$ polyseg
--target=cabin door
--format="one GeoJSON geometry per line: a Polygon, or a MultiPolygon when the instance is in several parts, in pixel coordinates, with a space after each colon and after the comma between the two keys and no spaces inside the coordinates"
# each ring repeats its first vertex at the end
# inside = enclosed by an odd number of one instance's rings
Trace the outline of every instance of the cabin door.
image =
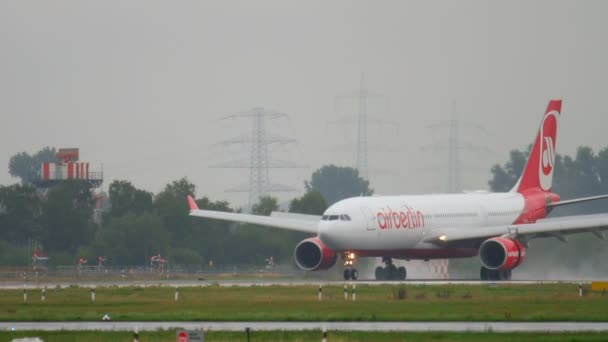
{"type": "Polygon", "coordinates": [[[366,229],[369,230],[376,230],[377,225],[376,218],[371,209],[367,207],[362,207],[361,210],[365,219],[366,223],[366,229]]]}

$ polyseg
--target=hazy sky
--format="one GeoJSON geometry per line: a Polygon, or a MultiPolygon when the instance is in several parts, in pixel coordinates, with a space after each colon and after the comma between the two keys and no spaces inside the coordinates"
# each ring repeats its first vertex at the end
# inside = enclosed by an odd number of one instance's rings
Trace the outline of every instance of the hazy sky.
{"type": "Polygon", "coordinates": [[[137,186],[157,193],[170,181],[186,176],[198,186],[197,194],[244,204],[248,195],[223,193],[224,189],[247,182],[247,171],[210,169],[211,164],[247,157],[247,147],[226,149],[213,145],[250,129],[250,121],[219,121],[220,116],[254,107],[267,107],[290,114],[290,120],[273,122],[270,131],[297,139],[299,144],[274,150],[277,157],[307,165],[308,169],[272,171],[272,180],[303,189],[303,183],[317,167],[331,162],[346,165],[355,164],[354,127],[330,124],[349,112],[347,103],[337,112],[333,97],[357,89],[363,71],[372,90],[390,97],[390,113],[371,108],[372,113],[399,123],[398,129],[391,126],[370,126],[370,179],[378,194],[437,192],[446,189],[446,151],[421,151],[423,145],[447,143],[447,130],[430,130],[427,126],[449,118],[452,101],[456,101],[459,118],[480,124],[490,133],[462,130],[465,139],[493,150],[484,154],[463,152],[463,185],[469,189],[486,188],[490,164],[507,160],[509,150],[531,144],[549,98],[564,98],[558,153],[572,155],[580,144],[598,149],[608,146],[607,113],[603,101],[608,92],[608,26],[606,1],[166,1],[0,1],[0,163],[0,185],[17,181],[7,173],[9,157],[21,151],[33,153],[45,146],[80,148],[81,158],[105,169],[106,186],[114,179],[127,179],[137,186]]]}

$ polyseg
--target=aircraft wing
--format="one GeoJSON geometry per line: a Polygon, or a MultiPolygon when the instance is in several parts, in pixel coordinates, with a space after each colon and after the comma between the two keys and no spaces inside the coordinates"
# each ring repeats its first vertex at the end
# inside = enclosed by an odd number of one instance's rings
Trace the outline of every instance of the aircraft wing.
{"type": "Polygon", "coordinates": [[[285,218],[301,220],[314,221],[318,223],[322,218],[322,216],[305,214],[294,213],[290,213],[273,211],[270,216],[272,217],[285,218]]]}
{"type": "Polygon", "coordinates": [[[596,214],[594,215],[582,215],[552,218],[539,220],[535,223],[527,224],[519,224],[473,228],[466,229],[460,228],[442,228],[433,230],[431,234],[423,241],[442,245],[467,240],[480,240],[498,236],[520,237],[527,241],[534,238],[547,237],[555,237],[565,242],[564,235],[589,232],[604,240],[604,230],[608,230],[608,214],[596,214]]]}
{"type": "Polygon", "coordinates": [[[254,215],[206,210],[200,210],[196,204],[192,197],[188,196],[188,201],[190,208],[190,216],[200,217],[234,222],[245,223],[290,230],[311,233],[318,233],[318,221],[314,221],[309,219],[285,218],[254,215]]]}

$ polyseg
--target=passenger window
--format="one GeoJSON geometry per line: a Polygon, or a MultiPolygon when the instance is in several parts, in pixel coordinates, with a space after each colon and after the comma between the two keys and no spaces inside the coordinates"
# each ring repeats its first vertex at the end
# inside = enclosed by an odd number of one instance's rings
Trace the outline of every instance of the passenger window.
{"type": "Polygon", "coordinates": [[[339,216],[337,215],[330,215],[329,218],[330,221],[338,220],[339,218],[339,216]]]}

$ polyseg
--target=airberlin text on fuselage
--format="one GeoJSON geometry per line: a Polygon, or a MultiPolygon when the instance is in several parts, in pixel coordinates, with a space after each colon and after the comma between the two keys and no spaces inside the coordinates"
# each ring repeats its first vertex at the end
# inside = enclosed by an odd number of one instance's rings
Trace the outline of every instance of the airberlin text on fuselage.
{"type": "Polygon", "coordinates": [[[377,213],[377,221],[380,229],[398,229],[419,228],[425,226],[424,217],[421,211],[412,209],[411,207],[403,206],[402,210],[394,211],[388,206],[386,208],[382,208],[380,212],[377,213]]]}

